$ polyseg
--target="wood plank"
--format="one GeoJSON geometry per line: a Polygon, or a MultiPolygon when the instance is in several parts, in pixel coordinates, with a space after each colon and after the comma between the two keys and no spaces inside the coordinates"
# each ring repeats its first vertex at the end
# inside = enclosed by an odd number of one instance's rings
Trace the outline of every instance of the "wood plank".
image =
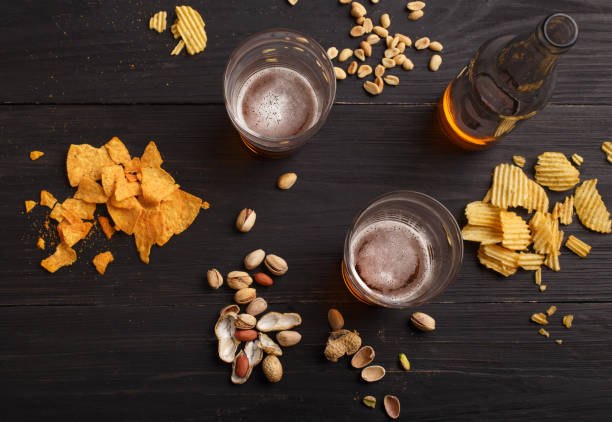
{"type": "MultiPolygon", "coordinates": [[[[301,152],[287,159],[275,161],[253,158],[245,152],[221,105],[198,106],[5,106],[0,108],[0,179],[5,189],[0,209],[4,241],[0,247],[5,263],[0,270],[0,305],[101,304],[169,305],[202,303],[216,307],[230,300],[231,294],[227,288],[212,293],[205,285],[204,275],[207,269],[215,266],[225,273],[239,268],[245,253],[260,247],[285,257],[289,261],[290,273],[261,294],[274,303],[290,301],[305,305],[320,303],[354,303],[344,286],[339,272],[345,231],[356,213],[373,199],[386,192],[399,189],[419,190],[441,200],[464,225],[463,209],[467,202],[481,198],[488,189],[492,167],[518,153],[527,156],[529,173],[537,155],[544,151],[578,152],[584,156],[583,178],[599,177],[599,189],[609,206],[612,202],[611,169],[599,147],[609,136],[609,118],[612,107],[592,106],[551,106],[492,149],[477,153],[460,152],[444,142],[433,125],[433,106],[375,106],[337,105],[325,126],[301,152]],[[150,139],[156,139],[166,161],[165,166],[185,190],[206,198],[213,206],[200,214],[194,225],[163,248],[154,248],[149,266],[139,262],[132,238],[118,234],[109,242],[99,232],[78,248],[79,262],[50,276],[38,264],[49,253],[36,250],[35,241],[47,210],[37,207],[31,214],[23,215],[23,200],[37,198],[41,189],[51,190],[60,200],[73,193],[66,181],[64,161],[69,144],[86,142],[100,145],[115,134],[124,140],[133,153],[139,154],[150,139]],[[234,218],[242,207],[252,207],[259,213],[255,230],[245,235],[234,231],[234,218]],[[104,277],[97,275],[89,262],[93,255],[109,248],[116,257],[104,277]],[[275,188],[276,176],[287,171],[297,171],[300,180],[292,190],[283,193],[275,188]],[[36,148],[47,154],[37,162],[30,161],[27,153],[36,148]]],[[[563,249],[560,274],[545,270],[546,293],[537,292],[531,273],[523,272],[507,280],[478,265],[473,244],[466,244],[463,270],[448,292],[436,299],[436,303],[612,301],[612,286],[609,282],[612,247],[607,236],[589,232],[576,221],[566,230],[593,245],[593,252],[584,261],[563,249]]],[[[550,194],[554,200],[565,197],[561,194],[550,194]]]]}
{"type": "MultiPolygon", "coordinates": [[[[327,0],[309,0],[292,7],[284,0],[251,0],[247,2],[237,0],[192,4],[203,13],[210,42],[205,52],[197,57],[171,57],[169,53],[175,43],[168,32],[161,35],[148,29],[148,18],[159,9],[169,10],[169,19],[173,19],[175,2],[165,1],[147,4],[119,0],[80,2],[52,0],[43,2],[3,2],[0,6],[0,22],[5,36],[0,39],[0,92],[4,103],[222,103],[222,73],[230,52],[247,36],[268,28],[282,26],[308,33],[325,46],[357,48],[358,42],[347,35],[354,22],[349,16],[347,7],[327,0]]],[[[576,47],[562,58],[553,102],[559,104],[612,104],[612,85],[608,83],[612,52],[608,47],[612,39],[612,4],[606,0],[579,0],[545,1],[515,0],[511,4],[477,0],[450,2],[432,2],[427,5],[425,16],[417,22],[408,21],[405,2],[366,4],[375,22],[384,11],[392,14],[392,31],[406,33],[414,39],[427,35],[444,43],[443,63],[439,73],[428,72],[427,65],[431,52],[409,52],[417,68],[409,73],[395,69],[401,80],[400,87],[386,89],[383,96],[370,98],[361,87],[362,82],[353,77],[339,83],[337,102],[396,103],[435,103],[446,85],[460,70],[483,42],[499,34],[531,31],[542,18],[555,11],[569,12],[580,25],[580,38],[576,47]]],[[[382,57],[382,43],[374,48],[374,57],[382,57]]],[[[373,57],[367,63],[376,64],[373,57]]]]}
{"type": "Polygon", "coordinates": [[[552,335],[551,340],[538,335],[536,325],[528,321],[530,313],[545,310],[539,304],[437,304],[422,309],[437,318],[438,330],[427,334],[416,332],[407,325],[409,312],[382,310],[355,302],[342,306],[348,328],[358,329],[364,341],[376,349],[376,363],[385,366],[389,373],[377,384],[361,383],[358,371],[349,367],[346,357],[334,364],[325,360],[322,354],[327,335],[326,303],[275,305],[273,309],[298,311],[304,315],[301,344],[284,350],[282,358],[285,375],[280,384],[268,384],[258,366],[247,383],[236,387],[229,382],[229,365],[218,361],[212,329],[219,308],[214,306],[83,306],[1,307],[0,383],[3,393],[3,416],[21,420],[35,420],[43,413],[49,421],[84,417],[88,420],[246,420],[280,419],[290,411],[292,420],[307,421],[315,419],[360,420],[386,420],[379,403],[374,411],[363,406],[358,400],[369,393],[382,401],[383,394],[396,394],[402,402],[402,418],[418,421],[519,420],[606,420],[611,395],[612,362],[609,347],[610,304],[561,303],[548,328],[552,335]],[[413,365],[409,373],[402,371],[397,361],[397,353],[405,352],[413,365]],[[560,325],[561,315],[571,312],[576,314],[574,327],[568,331],[560,325]],[[564,344],[556,345],[552,338],[563,338],[564,344]]]}

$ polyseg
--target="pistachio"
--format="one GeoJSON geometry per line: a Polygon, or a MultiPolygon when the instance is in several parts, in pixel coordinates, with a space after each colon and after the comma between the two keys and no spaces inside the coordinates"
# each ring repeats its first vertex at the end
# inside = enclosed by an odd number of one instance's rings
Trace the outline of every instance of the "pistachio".
{"type": "Polygon", "coordinates": [[[376,77],[381,77],[384,75],[386,68],[382,65],[380,64],[376,66],[375,71],[374,73],[376,77]]]}
{"type": "Polygon", "coordinates": [[[356,61],[352,61],[347,69],[347,73],[350,75],[352,75],[356,73],[358,68],[358,64],[356,61]]]}
{"type": "Polygon", "coordinates": [[[253,275],[253,277],[255,281],[256,282],[260,285],[265,286],[270,286],[274,283],[273,279],[266,274],[264,273],[258,273],[253,275]]]}
{"type": "Polygon", "coordinates": [[[342,315],[337,309],[333,308],[331,308],[328,312],[328,321],[332,331],[336,331],[342,329],[344,325],[344,320],[342,315]]]}
{"type": "Polygon", "coordinates": [[[356,18],[364,16],[368,13],[367,12],[365,8],[362,4],[353,1],[351,4],[351,13],[350,11],[351,16],[355,17],[356,18]]]}
{"type": "Polygon", "coordinates": [[[392,395],[386,395],[383,400],[383,404],[386,412],[388,416],[392,419],[397,419],[400,414],[400,401],[396,396],[392,395]]]}
{"type": "Polygon", "coordinates": [[[436,41],[430,42],[429,49],[433,51],[439,52],[443,50],[443,46],[440,42],[436,41]]]}
{"type": "Polygon", "coordinates": [[[361,374],[362,379],[368,382],[375,382],[380,380],[384,377],[386,372],[383,366],[376,365],[372,365],[362,369],[361,374]]]}
{"type": "Polygon", "coordinates": [[[415,49],[420,50],[422,50],[428,48],[430,44],[430,39],[427,37],[421,37],[423,38],[419,38],[414,44],[415,49]]]}
{"type": "Polygon", "coordinates": [[[254,210],[245,208],[241,210],[236,220],[236,227],[239,231],[244,232],[249,232],[253,227],[255,223],[256,218],[256,214],[254,210]]]}
{"type": "Polygon", "coordinates": [[[357,74],[359,78],[362,78],[372,73],[372,69],[371,66],[367,65],[364,64],[359,67],[357,74]]]}
{"type": "Polygon", "coordinates": [[[246,342],[247,341],[255,340],[257,338],[258,334],[256,330],[250,329],[239,329],[235,331],[234,336],[237,340],[246,342]]]}
{"type": "Polygon", "coordinates": [[[283,370],[282,365],[279,359],[274,355],[269,355],[264,358],[262,365],[262,369],[267,380],[274,383],[280,381],[283,375],[283,370]]]}
{"type": "Polygon", "coordinates": [[[336,47],[331,47],[327,49],[327,54],[330,60],[332,60],[337,57],[338,53],[338,51],[336,47]]]}
{"type": "Polygon", "coordinates": [[[364,61],[365,61],[365,52],[363,49],[359,48],[354,50],[354,54],[359,60],[364,61]]]}
{"type": "Polygon", "coordinates": [[[364,27],[360,25],[357,25],[350,29],[350,35],[353,37],[358,37],[363,36],[366,32],[365,28],[364,27]]]}
{"type": "Polygon", "coordinates": [[[223,317],[230,313],[236,314],[240,311],[240,307],[234,303],[223,308],[220,312],[220,317],[223,317]]]}
{"type": "Polygon", "coordinates": [[[366,41],[361,41],[360,44],[361,49],[363,50],[366,57],[370,57],[372,53],[372,49],[371,44],[370,44],[366,41]]]}
{"type": "Polygon", "coordinates": [[[426,332],[435,330],[435,319],[430,316],[424,313],[420,312],[416,312],[412,314],[411,319],[412,324],[418,329],[426,332]]]}
{"type": "Polygon", "coordinates": [[[249,314],[239,314],[236,319],[235,323],[234,323],[236,328],[240,330],[249,330],[254,328],[257,322],[256,318],[253,316],[249,314]]]}
{"type": "Polygon", "coordinates": [[[338,60],[339,62],[343,62],[345,61],[353,55],[353,50],[346,48],[340,52],[338,56],[338,60]]]}
{"type": "Polygon", "coordinates": [[[207,271],[207,280],[210,287],[214,289],[218,289],[223,283],[223,278],[219,271],[218,270],[213,268],[207,271]]]}
{"type": "Polygon", "coordinates": [[[374,360],[375,354],[374,349],[370,346],[364,346],[356,352],[351,360],[351,365],[355,368],[359,369],[364,367],[370,364],[374,360]]]}
{"type": "Polygon", "coordinates": [[[410,363],[405,354],[404,353],[400,353],[399,355],[399,359],[400,363],[405,371],[409,371],[410,369],[410,363]]]}
{"type": "Polygon", "coordinates": [[[342,68],[338,67],[334,67],[334,69],[335,75],[337,80],[342,80],[346,79],[346,73],[342,68]]]}
{"type": "Polygon", "coordinates": [[[395,86],[399,85],[399,79],[397,76],[393,75],[389,75],[384,77],[384,82],[388,85],[395,86]]]}
{"type": "Polygon", "coordinates": [[[414,21],[420,19],[422,16],[423,18],[424,12],[421,10],[416,10],[409,13],[408,18],[409,19],[414,21]]]}
{"type": "Polygon", "coordinates": [[[366,396],[362,399],[362,403],[366,406],[371,408],[375,408],[376,404],[376,398],[372,396],[366,396]]]}
{"type": "Polygon", "coordinates": [[[572,327],[574,316],[570,314],[568,315],[563,316],[562,320],[562,324],[568,329],[572,327]]]}
{"type": "Polygon", "coordinates": [[[411,11],[415,11],[420,10],[424,8],[426,4],[422,1],[412,1],[407,4],[407,9],[411,11]]]}
{"type": "Polygon", "coordinates": [[[386,38],[388,35],[388,30],[385,28],[381,26],[375,26],[373,29],[374,33],[380,37],[382,38],[386,38]]]}
{"type": "Polygon", "coordinates": [[[439,68],[442,62],[442,58],[440,55],[436,54],[432,56],[429,63],[429,69],[432,71],[437,71],[439,68]]]}
{"type": "Polygon", "coordinates": [[[371,19],[369,18],[365,18],[363,23],[362,24],[363,27],[365,31],[365,33],[371,33],[373,29],[373,24],[371,19]]]}
{"type": "Polygon", "coordinates": [[[239,304],[245,304],[249,303],[255,299],[256,297],[256,290],[253,288],[244,288],[235,292],[234,298],[235,302],[239,304]]]}
{"type": "Polygon", "coordinates": [[[276,335],[276,339],[281,346],[285,347],[289,347],[294,345],[300,342],[302,337],[300,333],[296,331],[285,330],[277,333],[276,335]]]}
{"type": "Polygon", "coordinates": [[[228,274],[227,279],[227,284],[231,289],[238,290],[243,289],[249,287],[252,283],[253,279],[249,275],[248,273],[241,271],[233,271],[228,274]]]}
{"type": "Polygon", "coordinates": [[[402,68],[405,70],[409,71],[413,69],[414,68],[414,64],[413,63],[410,59],[406,57],[404,61],[402,63],[402,68]]]}
{"type": "Polygon", "coordinates": [[[547,317],[544,313],[535,313],[531,315],[531,321],[536,323],[540,325],[546,325],[548,324],[547,317]]]}
{"type": "Polygon", "coordinates": [[[380,41],[380,37],[378,35],[374,34],[370,34],[366,39],[367,42],[372,45],[376,44],[380,41]]]}
{"type": "Polygon", "coordinates": [[[268,254],[264,261],[265,265],[272,274],[277,276],[281,276],[285,274],[288,270],[288,266],[286,261],[282,258],[276,255],[272,254],[268,254]]]}
{"type": "Polygon", "coordinates": [[[380,18],[380,24],[383,28],[387,28],[390,26],[391,22],[391,21],[390,17],[388,13],[384,13],[380,18]]]}
{"type": "Polygon", "coordinates": [[[246,312],[251,315],[256,316],[260,314],[266,310],[267,308],[267,303],[264,298],[258,297],[260,298],[256,298],[250,302],[246,309],[246,312]]]}
{"type": "Polygon", "coordinates": [[[278,188],[282,190],[287,190],[291,188],[295,183],[297,180],[297,174],[295,173],[285,173],[278,178],[277,183],[278,188]]]}
{"type": "Polygon", "coordinates": [[[364,88],[369,94],[374,95],[379,95],[381,92],[377,85],[374,82],[370,81],[365,81],[363,86],[364,88]]]}
{"type": "Polygon", "coordinates": [[[249,253],[244,259],[244,265],[247,270],[251,270],[259,266],[263,261],[265,257],[265,251],[262,249],[258,249],[249,253]]]}

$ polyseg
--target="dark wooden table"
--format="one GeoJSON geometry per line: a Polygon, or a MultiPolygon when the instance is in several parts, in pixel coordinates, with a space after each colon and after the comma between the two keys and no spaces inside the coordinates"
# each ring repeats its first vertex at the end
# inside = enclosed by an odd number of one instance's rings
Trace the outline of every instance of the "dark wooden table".
{"type": "Polygon", "coordinates": [[[242,147],[223,106],[221,76],[231,49],[247,36],[270,27],[285,26],[311,34],[325,46],[355,47],[347,35],[352,22],[345,7],[332,0],[302,0],[293,8],[285,0],[197,1],[190,3],[204,15],[210,43],[203,55],[171,57],[172,38],[148,30],[148,18],[159,9],[173,14],[174,1],[4,1],[0,7],[0,140],[1,216],[0,319],[0,418],[4,421],[43,420],[254,420],[385,420],[381,405],[372,411],[358,401],[365,395],[395,394],[402,400],[402,420],[494,421],[525,420],[609,421],[612,408],[612,251],[610,237],[587,231],[576,221],[566,229],[593,245],[592,254],[583,261],[564,248],[560,273],[543,271],[548,290],[540,294],[527,271],[506,280],[478,265],[473,244],[467,244],[462,271],[449,290],[421,309],[437,318],[438,330],[420,335],[408,326],[410,312],[371,308],[356,301],[345,289],[339,272],[344,235],[354,215],[378,194],[397,189],[418,190],[438,198],[464,224],[463,207],[486,192],[492,167],[518,153],[527,157],[529,174],[537,154],[550,150],[584,155],[583,178],[597,177],[603,198],[612,207],[612,166],[605,161],[599,146],[612,135],[612,6],[608,0],[430,1],[423,20],[407,21],[404,1],[383,0],[377,5],[365,4],[374,17],[390,11],[395,31],[442,41],[444,62],[438,73],[426,71],[427,54],[410,53],[418,69],[411,72],[396,71],[402,83],[372,99],[354,76],[339,83],[336,103],[325,126],[300,153],[280,161],[253,158],[242,147]],[[22,211],[24,199],[36,199],[41,189],[48,189],[61,199],[71,194],[63,164],[70,143],[100,144],[118,135],[136,155],[154,138],[180,185],[212,203],[189,230],[152,252],[150,265],[140,263],[131,237],[119,234],[108,241],[98,232],[78,248],[79,260],[51,277],[38,263],[49,253],[36,250],[35,241],[47,210],[39,207],[26,216],[22,211]],[[491,150],[466,154],[446,145],[434,125],[434,109],[441,92],[482,42],[497,34],[530,30],[547,14],[557,11],[569,12],[581,26],[578,44],[560,60],[556,93],[547,108],[491,150]],[[291,271],[271,288],[259,290],[274,310],[301,312],[303,341],[282,356],[286,377],[278,384],[268,384],[258,367],[247,384],[236,387],[229,382],[229,367],[218,360],[212,331],[219,309],[232,301],[230,289],[210,290],[203,279],[207,268],[238,269],[245,253],[259,247],[278,253],[288,260],[291,271]],[[344,313],[348,328],[357,329],[389,372],[382,382],[367,386],[345,360],[333,365],[322,356],[328,329],[325,312],[333,305],[344,313]],[[550,327],[551,340],[538,335],[528,316],[551,305],[560,308],[550,327]],[[245,206],[258,211],[256,228],[245,236],[232,229],[236,213],[245,206]],[[117,257],[103,277],[94,272],[90,257],[109,248],[117,257]],[[282,193],[275,188],[275,178],[285,171],[297,171],[300,180],[292,190],[282,193]],[[399,351],[407,354],[414,369],[405,374],[396,362],[399,351]],[[560,315],[575,313],[574,329],[561,327],[560,315]],[[37,148],[47,155],[32,163],[27,153],[37,148]]]}

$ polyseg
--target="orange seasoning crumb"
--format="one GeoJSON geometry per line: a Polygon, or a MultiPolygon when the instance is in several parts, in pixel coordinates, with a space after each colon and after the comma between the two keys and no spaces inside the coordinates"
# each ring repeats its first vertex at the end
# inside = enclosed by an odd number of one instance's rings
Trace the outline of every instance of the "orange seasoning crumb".
{"type": "Polygon", "coordinates": [[[57,202],[57,199],[49,192],[45,190],[42,190],[41,193],[40,205],[42,206],[46,206],[51,209],[52,209],[57,202]]]}
{"type": "Polygon", "coordinates": [[[104,275],[106,268],[110,262],[114,261],[114,257],[110,251],[106,251],[95,256],[92,262],[97,270],[101,275],[104,275]]]}
{"type": "Polygon", "coordinates": [[[207,201],[203,201],[201,208],[205,210],[206,210],[210,208],[210,204],[207,201]]]}
{"type": "Polygon", "coordinates": [[[26,200],[25,203],[25,209],[26,213],[28,213],[36,206],[36,202],[32,200],[26,200]]]}
{"type": "Polygon", "coordinates": [[[44,152],[38,151],[31,151],[29,155],[30,159],[33,161],[38,159],[44,155],[44,152]]]}
{"type": "Polygon", "coordinates": [[[36,246],[41,250],[45,250],[45,242],[43,238],[41,237],[39,237],[37,241],[36,246]]]}
{"type": "Polygon", "coordinates": [[[116,230],[112,227],[108,218],[103,216],[98,216],[98,221],[103,231],[107,238],[107,239],[111,239],[116,230]]]}

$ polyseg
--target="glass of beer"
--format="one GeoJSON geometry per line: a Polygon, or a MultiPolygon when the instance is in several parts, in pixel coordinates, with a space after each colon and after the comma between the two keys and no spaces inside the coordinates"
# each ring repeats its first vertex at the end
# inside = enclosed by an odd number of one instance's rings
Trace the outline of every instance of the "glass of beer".
{"type": "Polygon", "coordinates": [[[303,34],[287,29],[271,29],[254,35],[242,42],[231,55],[224,72],[224,100],[229,117],[247,148],[259,155],[274,157],[286,156],[300,147],[322,127],[334,102],[336,87],[335,75],[332,64],[325,51],[315,40],[303,34]]]}
{"type": "Polygon", "coordinates": [[[402,308],[418,305],[430,300],[443,292],[455,278],[461,267],[463,255],[463,241],[460,228],[451,213],[439,202],[425,194],[409,191],[397,191],[383,195],[360,212],[354,220],[345,239],[342,272],[345,283],[353,295],[365,303],[394,308],[402,308]]]}

